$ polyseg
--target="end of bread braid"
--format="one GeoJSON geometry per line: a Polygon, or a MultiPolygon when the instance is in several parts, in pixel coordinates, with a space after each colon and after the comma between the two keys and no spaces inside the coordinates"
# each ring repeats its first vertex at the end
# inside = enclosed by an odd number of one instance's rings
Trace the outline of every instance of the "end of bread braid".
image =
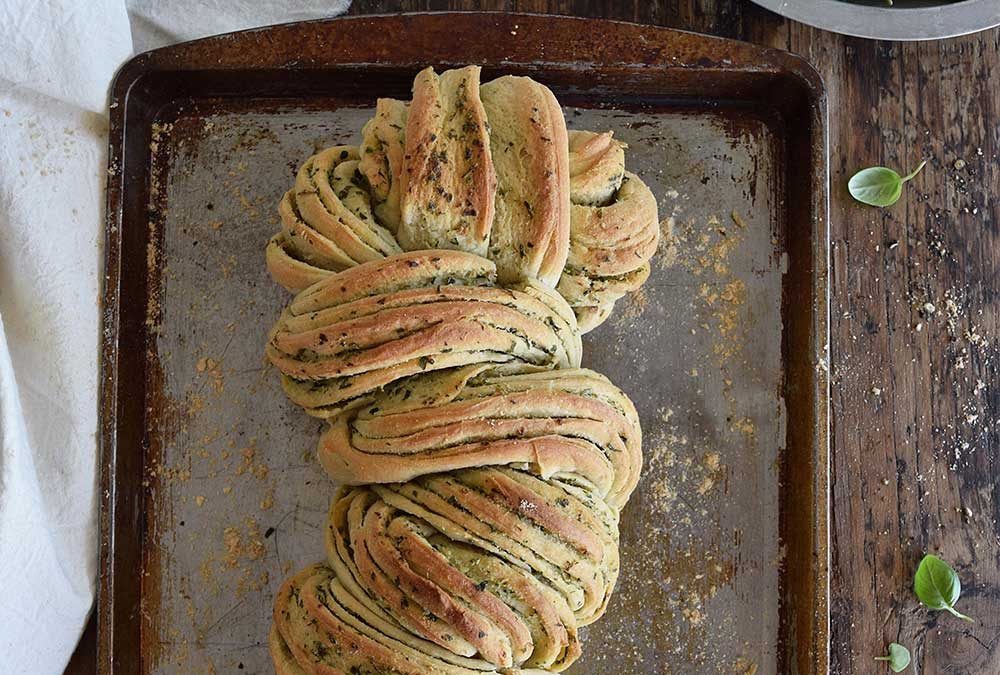
{"type": "Polygon", "coordinates": [[[324,272],[337,271],[400,252],[400,247],[391,233],[376,221],[367,188],[358,171],[359,161],[357,148],[353,146],[334,146],[310,157],[298,171],[294,187],[286,193],[278,206],[283,229],[269,244],[267,252],[269,268],[277,281],[290,290],[297,291],[325,276],[324,272]]]}
{"type": "Polygon", "coordinates": [[[527,77],[505,76],[479,86],[480,68],[473,66],[437,74],[428,67],[415,80],[413,102],[379,98],[374,117],[363,126],[361,147],[335,146],[308,158],[279,207],[283,229],[270,240],[266,252],[267,266],[274,280],[296,293],[336,272],[405,250],[452,249],[487,257],[496,264],[499,281],[505,285],[533,279],[562,293],[579,318],[579,329],[585,333],[608,318],[616,300],[644,284],[659,235],[656,201],[639,177],[625,171],[625,147],[608,132],[567,131],[559,104],[549,89],[527,77]]]}
{"type": "Polygon", "coordinates": [[[585,131],[570,132],[571,199],[571,226],[568,258],[557,288],[576,312],[582,330],[587,332],[606,320],[618,299],[642,286],[650,273],[649,260],[656,251],[659,239],[659,226],[656,201],[650,190],[639,177],[625,169],[624,146],[613,139],[611,132],[601,134],[585,131]]]}
{"type": "Polygon", "coordinates": [[[398,231],[401,215],[402,176],[405,164],[404,157],[406,150],[406,127],[410,104],[394,99],[378,99],[375,116],[365,124],[362,130],[362,144],[360,148],[359,170],[370,188],[373,210],[379,222],[395,235],[398,231]]]}
{"type": "Polygon", "coordinates": [[[549,89],[526,77],[503,76],[482,86],[483,104],[490,121],[490,142],[498,179],[495,221],[490,239],[488,256],[497,263],[500,282],[507,283],[526,278],[536,278],[551,286],[555,285],[566,261],[569,229],[569,166],[567,132],[560,107],[549,89]]]}
{"type": "Polygon", "coordinates": [[[439,76],[430,68],[421,71],[414,80],[413,97],[407,121],[401,193],[401,219],[398,234],[401,245],[408,250],[437,248],[463,250],[485,256],[493,223],[496,176],[491,156],[486,114],[480,96],[478,65],[447,71],[439,76]]]}

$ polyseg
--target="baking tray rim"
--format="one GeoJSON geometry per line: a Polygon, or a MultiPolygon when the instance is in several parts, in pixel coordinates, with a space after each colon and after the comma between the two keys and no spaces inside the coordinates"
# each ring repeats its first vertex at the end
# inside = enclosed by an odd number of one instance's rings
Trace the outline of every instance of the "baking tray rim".
{"type": "MultiPolygon", "coordinates": [[[[139,54],[121,66],[111,86],[105,253],[102,305],[98,451],[100,460],[99,577],[97,600],[98,673],[138,672],[119,661],[115,638],[117,593],[115,567],[122,549],[118,534],[144,532],[142,500],[118,490],[119,479],[132,462],[145,467],[145,414],[121,415],[131,403],[122,400],[119,373],[123,356],[136,359],[136,347],[144,354],[149,336],[143,323],[129,313],[123,322],[123,277],[136,262],[123,254],[128,194],[148,188],[144,182],[149,165],[148,142],[137,158],[129,155],[132,126],[148,127],[161,107],[133,110],[131,104],[150,92],[150,77],[158,73],[279,70],[303,73],[331,68],[362,67],[399,69],[428,62],[444,65],[471,63],[506,69],[605,67],[641,72],[654,66],[687,76],[690,72],[731,72],[738,76],[781,75],[800,86],[808,107],[809,194],[806,200],[811,218],[808,354],[804,355],[814,369],[807,392],[813,424],[810,443],[812,510],[807,519],[812,528],[810,570],[812,615],[806,645],[792,646],[795,662],[815,673],[827,672],[829,665],[830,474],[829,312],[829,193],[828,129],[825,88],[817,71],[799,55],[738,41],[668,28],[611,20],[541,14],[490,12],[421,12],[400,14],[365,15],[280,24],[204,38],[139,54]],[[613,62],[607,53],[589,52],[591,59],[552,59],[551,44],[545,59],[467,58],[435,58],[431,51],[393,61],[375,62],[349,58],[351,52],[324,51],[321,60],[290,58],[290,49],[276,51],[265,64],[259,52],[251,54],[244,42],[270,38],[273,33],[312,29],[331,36],[353,24],[381,23],[428,29],[436,22],[461,20],[504,36],[513,27],[558,26],[565,31],[585,26],[595,31],[626,32],[644,39],[634,54],[651,55],[647,47],[693,42],[697,55],[657,63],[632,60],[613,62]],[[134,454],[118,452],[123,434],[134,454]],[[123,429],[122,418],[140,417],[123,429]],[[126,517],[132,529],[118,532],[126,517]],[[136,443],[137,422],[141,440],[136,443]]],[[[798,607],[788,629],[792,634],[808,612],[798,607]]],[[[147,298],[144,280],[131,292],[147,298]]],[[[140,558],[144,542],[136,542],[140,558]]],[[[480,40],[476,51],[490,40],[480,40]]],[[[538,42],[526,46],[538,51],[538,42]]]]}

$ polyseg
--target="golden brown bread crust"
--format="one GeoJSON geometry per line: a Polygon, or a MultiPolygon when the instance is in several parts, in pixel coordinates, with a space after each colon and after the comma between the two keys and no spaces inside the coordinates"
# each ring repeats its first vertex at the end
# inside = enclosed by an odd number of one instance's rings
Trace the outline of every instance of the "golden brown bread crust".
{"type": "Polygon", "coordinates": [[[367,673],[389,673],[411,675],[478,675],[484,671],[496,670],[487,663],[465,659],[469,666],[448,661],[411,646],[380,630],[380,625],[337,580],[332,570],[326,565],[313,565],[295,574],[285,582],[276,597],[274,607],[274,630],[268,644],[279,673],[321,675],[367,673]]]}
{"type": "Polygon", "coordinates": [[[297,292],[331,275],[333,271],[310,263],[303,260],[302,255],[294,253],[293,242],[288,232],[283,230],[270,238],[265,251],[266,265],[269,272],[274,280],[287,290],[297,292]]]}
{"type": "Polygon", "coordinates": [[[569,168],[568,143],[564,117],[558,103],[549,89],[526,77],[503,76],[482,86],[482,101],[490,122],[490,142],[498,183],[495,218],[489,244],[489,257],[496,262],[500,283],[509,283],[526,278],[536,278],[554,287],[566,261],[569,238],[569,168]]]}
{"type": "Polygon", "coordinates": [[[439,248],[462,250],[485,256],[494,218],[494,198],[496,190],[496,177],[491,156],[486,116],[480,96],[478,65],[447,71],[438,77],[431,67],[421,71],[414,80],[413,97],[406,124],[404,166],[402,171],[401,216],[398,236],[401,246],[407,250],[439,248]]]}
{"type": "Polygon", "coordinates": [[[656,202],[648,187],[634,174],[626,172],[613,202],[605,206],[591,206],[573,205],[572,234],[567,270],[583,269],[596,278],[618,277],[646,266],[656,249],[659,235],[656,202]]]}
{"type": "Polygon", "coordinates": [[[485,479],[495,491],[484,499],[488,507],[482,518],[458,515],[444,529],[464,532],[475,541],[484,527],[494,528],[498,545],[482,540],[489,551],[444,534],[423,517],[438,521],[448,517],[438,504],[439,488],[430,483],[394,486],[400,491],[380,493],[368,488],[345,489],[332,505],[326,537],[327,563],[310,566],[286,580],[276,597],[269,646],[277,673],[287,675],[322,673],[408,673],[464,675],[486,672],[519,673],[561,672],[580,655],[577,627],[582,624],[570,603],[579,605],[586,574],[604,580],[594,588],[606,595],[617,573],[617,557],[601,559],[588,552],[587,540],[616,549],[617,529],[614,520],[593,519],[585,492],[571,486],[550,485],[515,470],[458,473],[450,486],[460,494],[483,488],[485,479]],[[532,531],[522,546],[511,537],[526,527],[532,531]],[[559,578],[569,591],[565,594],[554,589],[549,577],[559,578]],[[544,505],[545,499],[558,504],[553,509],[544,505]]]}
{"type": "Polygon", "coordinates": [[[280,632],[276,623],[273,623],[268,638],[268,645],[270,654],[275,667],[275,671],[276,675],[307,675],[307,672],[299,665],[280,632]]]}
{"type": "MultiPolygon", "coordinates": [[[[580,354],[572,312],[559,295],[538,283],[511,289],[493,287],[493,264],[479,256],[453,251],[423,251],[401,254],[338,273],[299,294],[273,334],[269,352],[276,365],[298,377],[331,375],[346,382],[401,359],[395,334],[482,320],[511,344],[503,354],[519,360],[533,347],[546,362],[497,365],[474,355],[472,363],[435,370],[432,365],[365,390],[363,398],[341,406],[321,442],[320,459],[331,475],[342,482],[363,484],[333,505],[327,545],[330,568],[314,568],[309,575],[336,575],[339,602],[359,604],[347,614],[357,617],[361,609],[371,614],[362,630],[322,621],[319,634],[301,614],[275,623],[285,649],[274,649],[275,660],[292,658],[306,672],[323,672],[320,658],[302,646],[319,644],[322,658],[345,658],[344,666],[396,667],[397,641],[424,655],[423,672],[457,672],[471,661],[503,672],[561,671],[580,655],[575,631],[602,615],[618,574],[617,513],[635,487],[641,463],[641,429],[631,401],[601,375],[574,367],[580,354]],[[347,657],[332,648],[347,638],[362,646],[347,657]],[[371,641],[348,636],[353,629],[371,641]],[[342,346],[350,358],[336,359],[342,346]]],[[[322,586],[301,582],[300,596],[322,586]]],[[[278,607],[288,607],[288,596],[279,595],[278,607]]],[[[462,340],[447,332],[456,348],[462,340]]],[[[483,347],[478,333],[471,346],[483,347]]],[[[420,345],[438,344],[421,338],[420,345]]]]}
{"type": "Polygon", "coordinates": [[[608,302],[594,306],[579,306],[574,308],[577,319],[578,325],[582,333],[587,333],[600,325],[609,318],[614,308],[614,302],[608,302]]]}

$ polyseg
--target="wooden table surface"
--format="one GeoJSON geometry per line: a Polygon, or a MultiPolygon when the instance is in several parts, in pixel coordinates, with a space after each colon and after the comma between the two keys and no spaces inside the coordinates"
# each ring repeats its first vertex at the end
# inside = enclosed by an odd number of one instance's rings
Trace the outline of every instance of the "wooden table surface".
{"type": "MultiPolygon", "coordinates": [[[[846,37],[787,21],[744,0],[528,0],[517,2],[463,0],[355,1],[350,13],[461,9],[507,10],[601,17],[661,25],[740,39],[797,52],[814,64],[827,84],[830,108],[832,271],[831,281],[832,463],[831,672],[843,674],[890,672],[872,660],[893,640],[910,647],[915,673],[1000,674],[1000,513],[998,345],[998,307],[1000,244],[1000,163],[1000,30],[930,43],[889,43],[846,37]],[[911,590],[915,566],[926,551],[938,552],[958,570],[964,587],[959,609],[978,620],[973,624],[920,608],[911,590]],[[857,168],[877,164],[908,171],[923,159],[929,162],[894,207],[878,210],[852,202],[844,186],[857,168]]],[[[92,628],[68,673],[93,673],[92,628]]]]}

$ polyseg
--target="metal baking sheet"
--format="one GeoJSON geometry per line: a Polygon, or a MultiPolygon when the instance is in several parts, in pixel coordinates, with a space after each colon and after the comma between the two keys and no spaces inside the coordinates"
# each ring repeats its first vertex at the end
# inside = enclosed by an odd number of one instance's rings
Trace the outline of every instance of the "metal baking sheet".
{"type": "Polygon", "coordinates": [[[711,38],[625,24],[544,17],[464,15],[333,20],[300,26],[330,39],[362,28],[373,36],[372,55],[401,31],[420,36],[394,64],[342,67],[333,53],[327,83],[284,63],[293,90],[273,72],[284,52],[261,52],[240,68],[244,87],[213,74],[210,56],[233,55],[253,40],[273,45],[297,36],[280,27],[173,48],[119,76],[120,110],[113,137],[105,345],[103,562],[100,625],[101,673],[271,673],[266,644],[273,594],[288,573],[322,557],[322,529],[334,486],[312,455],[322,424],[287,401],[262,354],[266,333],[290,297],[267,277],[263,247],[278,226],[276,206],[301,162],[320,147],[357,141],[377,95],[405,96],[408,82],[421,64],[480,62],[493,74],[525,72],[550,85],[564,104],[569,128],[609,130],[628,144],[627,165],[647,182],[658,199],[663,239],[646,286],[620,302],[608,323],[585,337],[584,364],[606,374],[635,400],[644,429],[645,474],[621,522],[622,575],[606,616],[585,631],[584,654],[569,673],[821,673],[826,669],[826,237],[825,154],[821,91],[780,89],[781,77],[802,77],[791,58],[775,67],[773,90],[765,104],[743,101],[776,53],[711,38]],[[528,56],[544,50],[552,35],[575,33],[584,22],[607,41],[555,57],[544,69],[531,57],[503,63],[502,55],[445,54],[430,36],[457,21],[480,33],[524,34],[528,56]],[[719,70],[730,86],[698,93],[679,71],[674,83],[616,77],[635,50],[633,30],[697,64],[707,81],[719,70]],[[618,59],[590,77],[578,65],[617,39],[623,47],[618,59]],[[158,70],[194,70],[196,75],[172,80],[158,70]],[[803,160],[810,190],[802,198],[803,160]]]}

